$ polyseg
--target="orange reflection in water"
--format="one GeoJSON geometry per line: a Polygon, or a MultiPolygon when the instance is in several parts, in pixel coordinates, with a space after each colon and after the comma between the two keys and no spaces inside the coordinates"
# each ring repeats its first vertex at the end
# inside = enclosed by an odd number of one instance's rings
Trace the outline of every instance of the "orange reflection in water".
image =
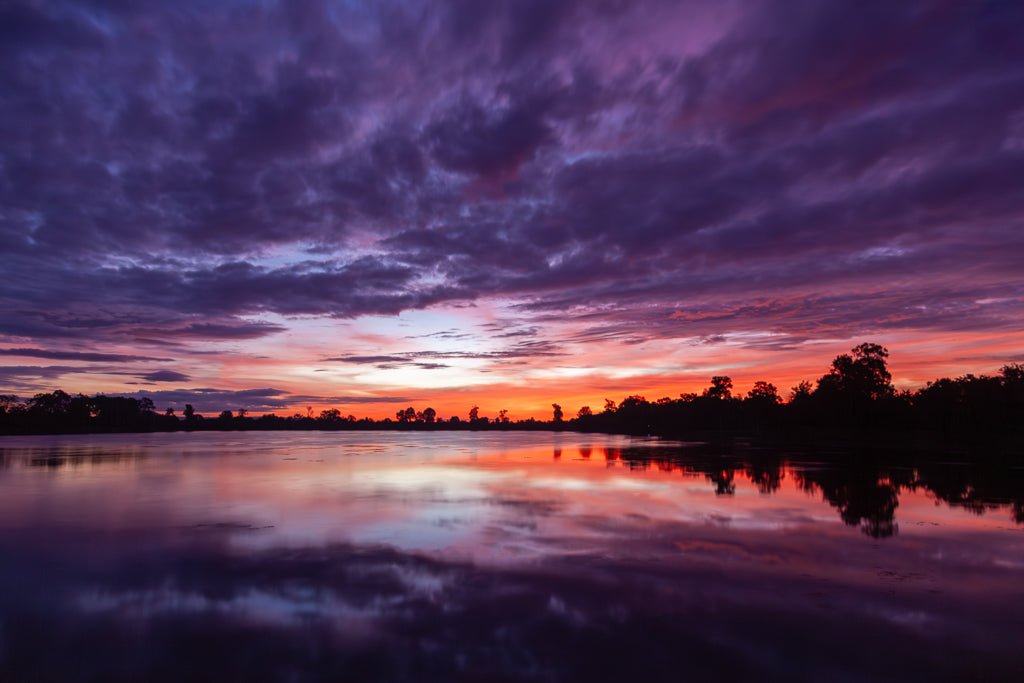
{"type": "Polygon", "coordinates": [[[896,473],[905,483],[861,471],[837,476],[832,468],[780,458],[754,463],[713,455],[690,456],[688,449],[656,440],[562,433],[466,434],[344,433],[258,434],[254,433],[86,437],[67,437],[56,440],[8,440],[4,450],[7,466],[0,481],[0,528],[31,524],[122,529],[156,525],[178,529],[236,528],[232,541],[247,547],[330,542],[380,543],[413,550],[444,551],[479,560],[573,552],[613,533],[632,533],[637,524],[713,527],[723,533],[751,530],[793,533],[832,531],[856,536],[855,526],[875,536],[997,532],[1014,527],[1009,504],[993,503],[987,515],[944,504],[908,470],[896,473]],[[23,443],[37,444],[36,450],[18,447],[23,443]]]}
{"type": "MultiPolygon", "coordinates": [[[[806,658],[821,655],[813,670],[831,679],[920,678],[975,674],[996,681],[1019,669],[1020,616],[1006,606],[1021,603],[1024,544],[1020,475],[1004,468],[985,473],[946,463],[839,465],[772,453],[738,455],[651,440],[565,433],[249,433],[3,439],[0,443],[0,578],[19,589],[0,592],[0,679],[6,652],[32,653],[26,668],[43,661],[84,663],[102,672],[124,652],[132,652],[133,680],[150,680],[190,662],[225,665],[259,652],[261,671],[319,670],[327,656],[343,671],[354,654],[388,667],[401,652],[401,671],[441,666],[440,680],[454,680],[471,660],[486,679],[521,680],[538,654],[568,681],[611,667],[635,674],[638,663],[653,662],[643,680],[676,680],[680,671],[712,650],[736,665],[735,680],[751,680],[764,665],[763,652],[796,668],[785,678],[806,680],[806,658]]],[[[720,680],[718,661],[698,679],[720,680]]]]}

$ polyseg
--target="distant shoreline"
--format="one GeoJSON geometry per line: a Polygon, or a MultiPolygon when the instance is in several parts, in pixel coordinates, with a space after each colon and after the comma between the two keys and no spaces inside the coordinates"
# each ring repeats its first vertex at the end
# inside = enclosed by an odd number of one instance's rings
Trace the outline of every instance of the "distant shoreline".
{"type": "Polygon", "coordinates": [[[470,407],[467,419],[455,416],[443,420],[431,406],[418,410],[412,406],[397,411],[394,419],[357,418],[334,408],[283,417],[272,413],[250,418],[246,410],[222,410],[216,418],[205,418],[187,403],[180,418],[172,407],[159,414],[151,398],[72,394],[59,390],[38,394],[24,402],[15,396],[0,396],[0,435],[143,433],[187,431],[387,431],[410,432],[470,431],[561,431],[630,435],[723,442],[742,438],[781,444],[806,444],[943,449],[991,450],[989,458],[1024,451],[1024,364],[1007,364],[994,376],[965,375],[939,379],[914,392],[895,390],[887,365],[889,351],[879,344],[863,343],[833,359],[830,370],[813,384],[805,381],[792,388],[786,400],[772,383],[758,380],[744,396],[734,396],[732,378],[723,375],[710,378],[710,386],[702,392],[650,400],[640,395],[629,395],[617,403],[606,398],[602,411],[580,406],[574,417],[566,417],[560,404],[551,402],[552,420],[511,420],[503,409],[495,419],[480,415],[479,405],[470,407]]]}
{"type": "Polygon", "coordinates": [[[814,451],[819,458],[826,452],[847,455],[853,453],[939,455],[964,458],[966,462],[982,459],[1019,460],[1024,464],[1024,430],[1019,429],[983,435],[961,435],[958,439],[936,431],[905,430],[865,433],[842,431],[808,430],[797,433],[770,431],[757,434],[737,431],[709,432],[648,433],[584,429],[570,423],[559,426],[549,422],[494,424],[481,426],[438,424],[433,426],[375,423],[368,425],[335,427],[327,426],[261,426],[257,417],[252,425],[224,426],[213,421],[198,428],[181,427],[168,429],[0,433],[0,446],[5,438],[60,436],[93,436],[114,435],[137,436],[153,434],[205,434],[260,433],[278,434],[302,432],[331,433],[400,433],[420,435],[462,433],[493,434],[530,432],[534,433],[615,436],[658,439],[667,442],[679,442],[693,448],[711,448],[717,451],[779,449],[790,451],[795,455],[803,451],[814,451]]]}

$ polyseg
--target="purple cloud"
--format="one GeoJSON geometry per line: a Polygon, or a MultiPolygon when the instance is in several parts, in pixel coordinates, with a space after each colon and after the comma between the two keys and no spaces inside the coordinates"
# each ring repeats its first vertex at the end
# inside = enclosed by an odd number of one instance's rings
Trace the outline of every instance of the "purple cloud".
{"type": "Polygon", "coordinates": [[[173,359],[119,354],[71,351],[55,351],[24,347],[16,348],[0,349],[0,355],[41,358],[52,360],[70,360],[92,362],[107,362],[120,363],[154,361],[168,361],[173,359]]]}
{"type": "MultiPolygon", "coordinates": [[[[784,6],[768,1],[710,11],[705,3],[322,3],[137,3],[100,6],[84,2],[7,4],[0,43],[0,227],[0,339],[14,345],[81,342],[256,340],[285,331],[288,323],[259,321],[261,317],[389,315],[451,303],[498,299],[518,305],[522,330],[555,319],[589,325],[592,337],[714,336],[757,328],[799,339],[855,335],[864,329],[1020,330],[1024,208],[1018,187],[1024,167],[1024,12],[1016,3],[942,3],[923,0],[867,7],[815,2],[784,6]]],[[[136,362],[78,351],[81,360],[136,362]]],[[[445,360],[417,354],[418,363],[445,360]]]]}
{"type": "Polygon", "coordinates": [[[386,395],[376,396],[324,395],[295,394],[284,390],[272,388],[260,388],[241,390],[234,390],[214,388],[176,389],[134,392],[133,396],[151,398],[159,409],[170,407],[180,410],[189,403],[200,413],[217,413],[225,409],[237,410],[242,409],[254,412],[269,412],[286,410],[291,406],[307,404],[328,405],[343,407],[347,405],[388,404],[398,404],[414,402],[416,398],[401,395],[393,396],[386,395]]]}
{"type": "Polygon", "coordinates": [[[168,370],[160,370],[145,374],[139,377],[149,382],[185,382],[191,379],[188,375],[174,371],[168,370]]]}

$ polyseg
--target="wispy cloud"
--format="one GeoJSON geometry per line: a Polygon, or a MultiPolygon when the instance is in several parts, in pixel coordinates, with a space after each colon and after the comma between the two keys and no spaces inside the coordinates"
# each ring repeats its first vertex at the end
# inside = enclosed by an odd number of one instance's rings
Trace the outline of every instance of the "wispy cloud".
{"type": "Polygon", "coordinates": [[[174,359],[121,354],[73,351],[56,351],[22,347],[14,348],[0,349],[0,355],[39,358],[53,360],[96,362],[109,362],[120,363],[170,361],[174,359]]]}

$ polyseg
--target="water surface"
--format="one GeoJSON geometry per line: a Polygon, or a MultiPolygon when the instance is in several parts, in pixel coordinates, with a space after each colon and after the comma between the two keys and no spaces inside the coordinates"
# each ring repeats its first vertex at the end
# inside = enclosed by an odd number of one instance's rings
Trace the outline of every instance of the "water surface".
{"type": "Polygon", "coordinates": [[[1024,680],[1024,471],[1008,467],[977,468],[953,460],[884,462],[856,454],[731,453],[657,440],[564,433],[214,433],[0,438],[0,680],[134,681],[139,680],[509,680],[808,680],[1024,680]]]}

